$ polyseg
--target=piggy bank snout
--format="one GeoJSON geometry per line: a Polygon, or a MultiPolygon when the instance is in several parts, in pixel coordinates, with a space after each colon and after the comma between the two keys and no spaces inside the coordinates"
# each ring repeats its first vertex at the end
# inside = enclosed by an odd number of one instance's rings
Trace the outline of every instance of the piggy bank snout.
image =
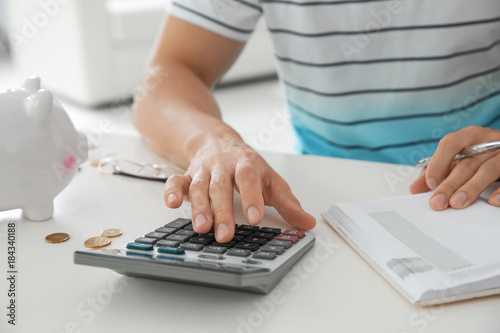
{"type": "Polygon", "coordinates": [[[88,143],[86,135],[80,132],[78,132],[78,153],[79,161],[77,161],[81,164],[87,160],[88,156],[88,143]]]}

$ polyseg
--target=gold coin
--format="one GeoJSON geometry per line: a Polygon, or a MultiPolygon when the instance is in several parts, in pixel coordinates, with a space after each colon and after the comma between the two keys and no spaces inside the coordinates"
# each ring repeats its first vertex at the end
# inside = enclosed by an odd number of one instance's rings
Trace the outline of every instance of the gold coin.
{"type": "Polygon", "coordinates": [[[70,238],[68,234],[66,233],[56,233],[48,235],[45,237],[45,241],[48,243],[54,243],[52,244],[66,242],[70,238]]]}
{"type": "Polygon", "coordinates": [[[107,229],[102,231],[101,234],[101,236],[111,238],[117,237],[122,235],[122,230],[120,229],[114,228],[110,228],[112,229],[107,229]]]}
{"type": "Polygon", "coordinates": [[[84,245],[89,248],[96,249],[102,248],[108,246],[110,243],[111,245],[111,239],[110,239],[106,237],[93,237],[88,239],[84,242],[84,245]]]}

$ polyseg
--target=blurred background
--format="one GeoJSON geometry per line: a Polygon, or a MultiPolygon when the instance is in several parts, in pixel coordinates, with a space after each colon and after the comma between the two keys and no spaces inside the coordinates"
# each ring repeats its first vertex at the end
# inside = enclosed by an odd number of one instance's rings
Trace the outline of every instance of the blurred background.
{"type": "Polygon", "coordinates": [[[8,42],[7,39],[5,23],[6,17],[6,11],[5,4],[4,0],[0,0],[0,52],[4,52],[8,42]]]}
{"type": "MultiPolygon", "coordinates": [[[[0,90],[17,87],[28,76],[36,75],[42,77],[42,86],[50,90],[61,100],[78,128],[94,128],[101,117],[110,117],[117,128],[117,132],[138,135],[130,121],[130,105],[133,94],[141,89],[141,77],[148,74],[145,68],[156,40],[167,16],[172,0],[0,0],[0,90]]],[[[290,124],[280,127],[279,132],[270,125],[276,117],[286,122],[282,92],[276,77],[273,53],[265,23],[261,22],[237,62],[224,78],[215,93],[225,120],[239,132],[255,149],[276,151],[293,152],[294,137],[290,124]]]]}

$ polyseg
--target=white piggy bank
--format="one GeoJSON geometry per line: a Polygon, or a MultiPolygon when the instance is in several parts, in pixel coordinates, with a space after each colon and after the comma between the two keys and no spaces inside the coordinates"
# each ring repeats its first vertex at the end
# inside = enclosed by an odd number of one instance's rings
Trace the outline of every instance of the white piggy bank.
{"type": "Polygon", "coordinates": [[[76,131],[70,119],[62,107],[47,90],[40,90],[40,78],[31,78],[19,89],[10,90],[0,93],[0,211],[21,208],[28,219],[39,221],[50,219],[53,213],[53,200],[69,183],[77,171],[79,166],[87,157],[87,142],[84,135],[76,131]]]}

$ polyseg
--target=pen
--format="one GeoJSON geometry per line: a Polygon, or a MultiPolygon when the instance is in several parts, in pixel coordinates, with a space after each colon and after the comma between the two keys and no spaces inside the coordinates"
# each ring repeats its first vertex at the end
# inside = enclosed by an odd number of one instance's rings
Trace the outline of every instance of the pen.
{"type": "MultiPolygon", "coordinates": [[[[463,149],[455,156],[454,161],[459,160],[470,157],[480,154],[494,151],[500,149],[500,141],[490,141],[486,142],[468,146],[463,149]]],[[[431,157],[426,157],[417,162],[416,167],[426,167],[430,161],[431,157]]]]}

